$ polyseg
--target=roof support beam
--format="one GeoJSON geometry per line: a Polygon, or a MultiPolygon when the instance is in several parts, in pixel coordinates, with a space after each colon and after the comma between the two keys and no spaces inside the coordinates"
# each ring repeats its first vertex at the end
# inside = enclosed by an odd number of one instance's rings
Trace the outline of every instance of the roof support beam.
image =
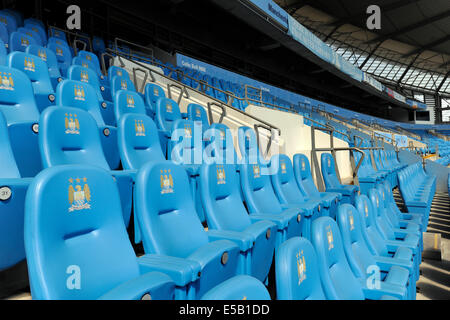
{"type": "Polygon", "coordinates": [[[360,67],[361,71],[362,69],[369,60],[374,54],[381,45],[384,42],[379,42],[372,50],[364,61],[361,65],[360,67]]]}
{"type": "Polygon", "coordinates": [[[440,93],[439,92],[442,88],[445,82],[448,78],[450,75],[450,71],[448,71],[444,77],[442,81],[436,90],[436,93],[440,93]]]}
{"type": "Polygon", "coordinates": [[[421,54],[423,52],[419,52],[421,53],[418,53],[415,57],[410,63],[401,76],[397,82],[397,84],[400,84],[401,82],[404,78],[408,72],[414,64],[418,58],[421,54]]]}
{"type": "Polygon", "coordinates": [[[447,35],[447,36],[440,38],[435,41],[424,46],[416,49],[404,55],[403,54],[403,58],[406,58],[412,55],[424,52],[426,50],[431,49],[436,46],[439,45],[440,45],[450,40],[450,35],[447,35]]]}

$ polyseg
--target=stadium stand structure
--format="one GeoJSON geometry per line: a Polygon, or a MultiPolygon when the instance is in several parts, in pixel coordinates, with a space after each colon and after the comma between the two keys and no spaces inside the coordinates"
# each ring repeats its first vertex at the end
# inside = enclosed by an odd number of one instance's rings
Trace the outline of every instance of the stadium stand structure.
{"type": "Polygon", "coordinates": [[[145,48],[118,38],[105,46],[104,40],[45,25],[36,19],[28,19],[24,25],[10,10],[2,10],[0,16],[4,17],[8,52],[1,53],[0,120],[0,274],[0,295],[7,298],[29,290],[32,299],[249,299],[416,300],[416,283],[420,287],[420,268],[435,199],[450,189],[447,175],[442,175],[450,161],[450,145],[445,134],[386,121],[348,111],[338,112],[322,107],[296,104],[248,85],[243,85],[173,65],[145,52],[145,48]],[[374,266],[381,271],[381,287],[367,286],[367,268],[374,266]],[[407,138],[407,147],[398,147],[397,135],[407,138]],[[83,291],[76,277],[82,271],[83,291]],[[426,158],[437,154],[441,157],[435,162],[426,158]],[[68,36],[77,40],[68,44],[68,36]],[[83,51],[76,47],[83,42],[83,51]]]}

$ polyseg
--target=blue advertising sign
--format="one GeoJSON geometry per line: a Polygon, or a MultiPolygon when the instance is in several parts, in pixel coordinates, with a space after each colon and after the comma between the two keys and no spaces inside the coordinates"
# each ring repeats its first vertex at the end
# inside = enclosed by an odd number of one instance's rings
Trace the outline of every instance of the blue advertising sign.
{"type": "Polygon", "coordinates": [[[262,10],[276,21],[285,28],[288,29],[288,17],[289,15],[280,7],[274,2],[270,0],[250,0],[250,1],[262,10]]]}

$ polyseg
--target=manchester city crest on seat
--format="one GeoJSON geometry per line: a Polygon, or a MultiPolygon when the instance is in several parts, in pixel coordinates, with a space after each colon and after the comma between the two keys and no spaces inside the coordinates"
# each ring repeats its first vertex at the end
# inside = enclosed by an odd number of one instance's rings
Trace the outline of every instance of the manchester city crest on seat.
{"type": "Polygon", "coordinates": [[[123,90],[127,90],[128,88],[127,82],[125,80],[121,80],[121,89],[123,90]]]}
{"type": "Polygon", "coordinates": [[[89,83],[89,77],[88,72],[87,72],[83,70],[81,70],[80,77],[80,81],[87,83],[89,83]]]}
{"type": "Polygon", "coordinates": [[[68,191],[70,208],[69,206],[69,212],[91,209],[90,201],[91,203],[91,194],[89,186],[86,178],[81,179],[79,178],[74,179],[70,178],[69,181],[70,185],[68,191]]]}
{"type": "Polygon", "coordinates": [[[153,94],[158,97],[159,96],[159,92],[157,88],[154,88],[153,90],[153,94]]]}
{"type": "Polygon", "coordinates": [[[302,171],[305,171],[306,169],[306,163],[304,159],[303,159],[301,163],[302,169],[302,171]]]}
{"type": "Polygon", "coordinates": [[[59,48],[56,48],[56,55],[59,56],[63,56],[63,49],[59,48]]]}
{"type": "Polygon", "coordinates": [[[281,170],[282,174],[286,174],[287,173],[286,164],[284,161],[282,162],[281,163],[281,170]]]}
{"type": "Polygon", "coordinates": [[[75,85],[74,88],[74,99],[80,101],[85,101],[85,94],[84,87],[79,85],[75,85]]]}
{"type": "Polygon", "coordinates": [[[192,137],[192,127],[191,129],[190,125],[185,125],[184,128],[185,134],[185,138],[191,139],[192,137]]]}
{"type": "Polygon", "coordinates": [[[260,178],[261,174],[261,173],[259,165],[255,165],[254,164],[253,169],[254,178],[260,178]]]}
{"type": "Polygon", "coordinates": [[[43,50],[39,49],[38,51],[38,55],[42,60],[47,61],[47,55],[45,50],[43,50]]]}
{"type": "Polygon", "coordinates": [[[29,40],[25,38],[21,38],[21,45],[24,46],[29,46],[29,40]]]}
{"type": "Polygon", "coordinates": [[[369,215],[369,210],[367,202],[364,203],[365,209],[364,208],[365,212],[365,217],[367,218],[369,215]]]}
{"type": "Polygon", "coordinates": [[[355,229],[354,222],[354,218],[350,210],[349,215],[350,231],[353,231],[355,229]]]}
{"type": "Polygon", "coordinates": [[[127,107],[130,108],[135,108],[135,101],[133,96],[131,95],[127,95],[127,107]]]}
{"type": "Polygon", "coordinates": [[[171,174],[171,170],[161,170],[160,182],[161,184],[161,194],[169,194],[174,192],[173,188],[174,186],[173,179],[171,174]]]}
{"type": "Polygon", "coordinates": [[[11,73],[4,73],[0,72],[0,90],[8,90],[13,91],[14,89],[14,83],[11,73]]]}
{"type": "Polygon", "coordinates": [[[66,128],[65,134],[70,134],[79,135],[80,133],[80,125],[76,114],[65,114],[65,130],[66,128]]]}
{"type": "Polygon", "coordinates": [[[217,166],[217,183],[218,185],[222,185],[226,184],[226,176],[225,171],[223,166],[217,166]]]}
{"type": "Polygon", "coordinates": [[[24,62],[24,70],[30,71],[31,72],[35,72],[35,63],[33,58],[29,57],[25,57],[24,62]]]}
{"type": "Polygon", "coordinates": [[[297,263],[298,281],[298,285],[301,285],[302,282],[306,280],[306,264],[305,260],[304,253],[302,250],[301,252],[297,253],[296,258],[297,263]]]}
{"type": "Polygon", "coordinates": [[[329,251],[333,249],[334,247],[334,240],[333,233],[330,226],[326,229],[328,230],[327,233],[328,249],[329,251]]]}
{"type": "Polygon", "coordinates": [[[142,137],[146,136],[145,127],[143,121],[144,120],[135,120],[135,130],[136,136],[140,136],[142,137]]]}
{"type": "Polygon", "coordinates": [[[166,111],[167,113],[171,113],[173,112],[173,108],[171,103],[168,101],[166,104],[166,111]]]}

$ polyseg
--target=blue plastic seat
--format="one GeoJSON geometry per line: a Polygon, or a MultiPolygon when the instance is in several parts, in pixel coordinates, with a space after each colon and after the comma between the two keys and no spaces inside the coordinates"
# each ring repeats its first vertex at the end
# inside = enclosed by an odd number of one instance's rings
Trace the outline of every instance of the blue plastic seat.
{"type": "MultiPolygon", "coordinates": [[[[4,44],[3,39],[2,41],[0,37],[0,66],[5,66],[7,63],[7,50],[4,44]]],[[[1,22],[0,25],[1,27],[1,22]]]]}
{"type": "Polygon", "coordinates": [[[145,164],[138,173],[135,186],[135,211],[145,252],[164,256],[176,260],[178,264],[167,264],[164,270],[158,267],[155,271],[169,272],[165,269],[173,269],[173,273],[168,273],[173,279],[176,284],[176,294],[185,298],[193,299],[200,298],[212,288],[236,275],[239,256],[239,249],[233,242],[226,240],[217,240],[209,238],[209,234],[204,229],[195,211],[194,202],[189,192],[189,180],[186,171],[181,167],[169,161],[155,162],[145,164]]]}
{"type": "Polygon", "coordinates": [[[411,261],[407,261],[396,260],[389,258],[375,256],[369,249],[364,238],[362,225],[359,212],[350,204],[344,204],[339,207],[338,212],[337,221],[341,233],[344,250],[349,264],[355,276],[361,281],[367,283],[372,280],[368,279],[373,275],[373,271],[369,271],[374,267],[378,268],[379,276],[375,281],[379,281],[379,287],[387,294],[403,300],[408,299],[415,300],[416,290],[416,282],[414,266],[411,261]]]}
{"type": "Polygon", "coordinates": [[[212,289],[202,297],[202,300],[250,300],[248,301],[255,300],[261,301],[266,300],[270,300],[270,296],[265,286],[258,280],[252,277],[244,275],[240,275],[232,278],[226,281],[212,289]]]}
{"type": "Polygon", "coordinates": [[[277,228],[275,224],[268,221],[252,220],[244,206],[238,189],[239,183],[239,178],[233,165],[213,164],[204,164],[201,169],[200,176],[200,190],[203,207],[205,211],[206,218],[209,229],[210,238],[214,236],[218,239],[227,239],[233,241],[239,246],[240,250],[239,273],[250,275],[262,281],[267,279],[272,262],[276,236],[277,228]]]}
{"type": "Polygon", "coordinates": [[[116,66],[110,66],[108,70],[108,80],[111,84],[112,79],[117,76],[120,77],[125,77],[129,79],[130,79],[130,77],[127,71],[124,69],[120,67],[116,66]]]}
{"type": "Polygon", "coordinates": [[[62,106],[78,108],[89,112],[94,118],[97,124],[100,136],[103,151],[109,166],[113,171],[120,167],[120,158],[118,154],[117,137],[117,129],[114,127],[105,125],[105,122],[103,116],[98,98],[94,88],[91,85],[84,82],[72,80],[65,80],[57,86],[57,99],[56,103],[58,106],[62,106]]]}
{"type": "Polygon", "coordinates": [[[317,253],[318,267],[323,289],[327,300],[387,300],[389,296],[385,295],[381,290],[374,290],[366,287],[368,286],[356,278],[351,269],[346,258],[339,229],[337,223],[329,217],[321,217],[314,221],[312,225],[312,242],[317,253]]]}
{"type": "Polygon", "coordinates": [[[336,174],[336,170],[334,161],[332,155],[327,153],[323,153],[321,157],[321,168],[322,174],[327,192],[332,192],[341,193],[343,196],[342,203],[347,203],[354,204],[355,198],[359,191],[358,186],[352,185],[345,185],[341,184],[336,174]]]}
{"type": "Polygon", "coordinates": [[[46,108],[55,104],[55,95],[48,70],[47,64],[40,58],[34,55],[21,52],[13,52],[8,55],[8,66],[22,71],[26,74],[31,81],[37,106],[41,113],[46,108]]]}
{"type": "Polygon", "coordinates": [[[26,48],[30,45],[38,45],[38,43],[31,37],[27,35],[20,32],[15,31],[11,33],[10,34],[9,46],[10,52],[17,51],[25,52],[26,48]]]}
{"type": "Polygon", "coordinates": [[[380,210],[384,210],[385,215],[388,219],[388,223],[394,228],[404,230],[412,233],[416,233],[421,239],[421,243],[423,240],[422,227],[420,223],[419,224],[415,222],[404,220],[399,218],[395,212],[388,206],[389,202],[386,192],[384,184],[382,184],[377,186],[376,190],[377,189],[381,197],[380,210]]]}
{"type": "Polygon", "coordinates": [[[148,83],[145,88],[145,102],[147,106],[147,113],[150,117],[155,118],[157,105],[156,107],[156,105],[159,98],[165,98],[166,96],[164,90],[158,85],[152,83],[148,83]]]}
{"type": "Polygon", "coordinates": [[[14,157],[9,138],[7,122],[0,110],[0,159],[1,164],[0,173],[0,193],[1,197],[0,202],[0,272],[13,267],[25,259],[25,252],[23,236],[24,212],[25,197],[27,189],[32,179],[22,179],[14,157]]]}
{"type": "Polygon", "coordinates": [[[59,68],[62,76],[65,78],[67,77],[67,71],[71,65],[72,61],[72,54],[68,45],[65,43],[58,40],[53,40],[55,41],[51,42],[52,38],[50,38],[47,47],[49,49],[55,53],[58,63],[59,68]]]}
{"type": "Polygon", "coordinates": [[[94,53],[82,50],[80,51],[79,51],[77,56],[91,63],[92,63],[93,69],[97,74],[101,82],[102,82],[106,79],[105,78],[102,73],[100,63],[98,57],[94,53]]]}
{"type": "Polygon", "coordinates": [[[407,208],[408,212],[421,213],[426,215],[428,219],[436,189],[436,176],[426,174],[420,162],[419,162],[404,169],[398,173],[399,186],[400,192],[407,208]]]}
{"type": "Polygon", "coordinates": [[[47,48],[36,45],[31,45],[27,47],[25,52],[39,57],[46,62],[52,85],[54,91],[56,91],[56,88],[59,82],[63,80],[59,69],[58,62],[56,56],[54,52],[47,48]]]}
{"type": "Polygon", "coordinates": [[[238,144],[240,152],[241,158],[241,163],[260,164],[265,166],[271,163],[264,158],[259,148],[257,141],[256,135],[253,129],[244,126],[238,129],[238,144]]]}
{"type": "Polygon", "coordinates": [[[25,219],[25,244],[32,298],[38,300],[75,300],[79,299],[138,300],[146,298],[170,300],[174,298],[174,283],[167,275],[155,272],[149,272],[142,258],[137,259],[130,243],[123,223],[119,193],[114,180],[108,172],[94,167],[74,165],[70,166],[60,166],[48,169],[39,174],[30,186],[27,195],[25,219]]]}
{"type": "Polygon", "coordinates": [[[94,36],[92,41],[93,49],[94,52],[97,53],[98,57],[100,57],[100,55],[106,51],[106,48],[105,43],[103,39],[97,36],[94,36]]]}
{"type": "Polygon", "coordinates": [[[103,152],[97,124],[94,117],[88,112],[78,108],[58,106],[48,108],[42,113],[39,124],[40,128],[39,139],[39,144],[43,165],[46,168],[62,165],[78,164],[91,165],[110,171],[117,181],[118,186],[120,193],[123,212],[123,218],[127,227],[130,220],[132,201],[132,190],[134,173],[125,171],[111,171],[103,152]]]}
{"type": "Polygon", "coordinates": [[[78,65],[73,65],[67,70],[67,75],[68,79],[73,80],[80,81],[91,85],[95,90],[97,95],[98,101],[101,107],[101,111],[102,117],[105,123],[110,126],[116,126],[116,123],[114,111],[114,105],[111,101],[106,101],[103,96],[103,92],[106,90],[105,87],[100,84],[97,74],[91,69],[78,65]]]}
{"type": "Polygon", "coordinates": [[[366,230],[362,233],[368,247],[372,254],[382,257],[389,257],[413,263],[414,269],[415,280],[419,280],[419,264],[412,249],[404,245],[399,241],[391,241],[384,238],[376,223],[376,215],[372,203],[366,195],[361,195],[356,198],[356,208],[360,214],[361,226],[366,230]]]}
{"type": "MultiPolygon", "coordinates": [[[[3,23],[0,23],[0,39],[3,43],[2,44],[2,48],[0,48],[1,51],[5,50],[5,55],[8,53],[9,49],[9,35],[8,31],[6,27],[3,23]]],[[[4,63],[1,63],[1,65],[4,65],[4,63]]]]}
{"type": "Polygon", "coordinates": [[[38,34],[39,34],[43,46],[47,45],[47,35],[45,31],[45,27],[44,27],[42,22],[37,20],[35,20],[27,19],[24,24],[25,27],[30,29],[38,34]]]}
{"type": "MultiPolygon", "coordinates": [[[[370,151],[365,150],[364,153],[364,157],[358,171],[358,177],[360,188],[362,194],[367,194],[369,190],[376,187],[380,183],[387,179],[389,173],[384,171],[375,171],[371,160],[371,156],[370,151]]],[[[354,151],[355,163],[358,163],[362,157],[361,153],[354,151]]]]}
{"type": "Polygon", "coordinates": [[[7,29],[9,34],[11,34],[16,31],[18,27],[16,19],[12,16],[3,10],[3,11],[0,12],[0,23],[2,23],[7,29]]]}
{"type": "Polygon", "coordinates": [[[385,181],[383,185],[384,185],[386,198],[385,205],[386,209],[390,210],[394,214],[401,220],[412,222],[417,224],[421,226],[421,231],[426,232],[428,224],[426,215],[419,213],[405,213],[401,212],[395,201],[391,186],[388,181],[385,181]]]}
{"type": "Polygon", "coordinates": [[[53,38],[51,37],[58,39],[67,43],[67,37],[65,32],[61,30],[59,30],[51,26],[50,26],[48,30],[49,36],[49,38],[53,38]]]}
{"type": "Polygon", "coordinates": [[[6,120],[13,152],[21,177],[33,177],[43,169],[41,164],[38,144],[38,134],[39,111],[36,105],[31,82],[25,73],[19,70],[6,67],[0,66],[0,75],[2,79],[0,86],[0,110],[3,114],[6,120]]]}
{"type": "Polygon", "coordinates": [[[321,216],[322,204],[321,200],[311,200],[303,194],[299,188],[294,176],[294,172],[290,158],[282,154],[274,155],[271,160],[271,168],[272,173],[270,176],[273,188],[278,199],[282,206],[289,207],[294,207],[302,209],[304,211],[303,216],[304,218],[302,228],[302,236],[307,239],[310,239],[311,233],[311,222],[315,219],[321,216]]]}
{"type": "Polygon", "coordinates": [[[155,124],[151,118],[145,115],[137,113],[126,113],[120,119],[118,125],[118,141],[119,151],[123,167],[127,170],[138,170],[145,164],[149,162],[160,162],[166,160],[162,151],[157,128],[155,124]]]}
{"type": "Polygon", "coordinates": [[[194,121],[202,123],[203,131],[204,133],[210,126],[208,118],[206,111],[203,106],[196,104],[192,103],[188,105],[187,110],[187,117],[188,119],[194,121]]]}
{"type": "Polygon", "coordinates": [[[171,99],[165,98],[161,98],[157,100],[155,122],[158,128],[162,132],[161,145],[163,149],[165,155],[169,158],[168,146],[168,142],[171,138],[174,122],[181,119],[181,114],[180,109],[177,103],[171,99]]]}
{"type": "Polygon", "coordinates": [[[295,237],[288,240],[279,247],[276,254],[275,262],[275,266],[277,297],[278,300],[325,300],[325,295],[323,291],[320,276],[318,269],[317,255],[313,246],[307,239],[295,237]]]}
{"type": "Polygon", "coordinates": [[[422,259],[422,250],[423,244],[420,237],[415,233],[406,232],[406,231],[393,228],[388,221],[388,219],[385,214],[385,211],[381,209],[381,197],[377,189],[371,189],[368,196],[372,204],[374,210],[375,216],[374,220],[377,226],[379,231],[385,240],[392,241],[396,241],[401,244],[411,249],[416,257],[415,259],[417,266],[421,263],[422,259]]]}
{"type": "Polygon", "coordinates": [[[256,164],[252,165],[243,163],[240,167],[240,172],[241,184],[245,203],[252,219],[268,220],[274,222],[277,226],[278,230],[277,234],[276,247],[288,239],[293,237],[297,237],[301,236],[304,218],[304,210],[294,207],[283,207],[279,202],[275,194],[267,168],[263,171],[260,165],[256,164]]]}
{"type": "Polygon", "coordinates": [[[311,170],[310,163],[308,159],[305,155],[301,154],[296,154],[293,159],[294,175],[300,190],[310,198],[313,199],[322,201],[322,208],[323,216],[329,216],[335,219],[337,213],[337,209],[341,199],[342,199],[342,194],[338,193],[326,192],[319,192],[313,180],[311,170]]]}
{"type": "Polygon", "coordinates": [[[43,44],[43,42],[39,33],[37,30],[33,30],[32,28],[25,27],[21,27],[17,29],[17,31],[30,37],[33,38],[37,45],[42,46],[43,44]]]}
{"type": "Polygon", "coordinates": [[[114,105],[114,111],[115,115],[116,123],[119,123],[121,117],[125,114],[130,113],[146,115],[146,107],[144,101],[138,93],[132,91],[120,90],[115,94],[114,105]]]}

